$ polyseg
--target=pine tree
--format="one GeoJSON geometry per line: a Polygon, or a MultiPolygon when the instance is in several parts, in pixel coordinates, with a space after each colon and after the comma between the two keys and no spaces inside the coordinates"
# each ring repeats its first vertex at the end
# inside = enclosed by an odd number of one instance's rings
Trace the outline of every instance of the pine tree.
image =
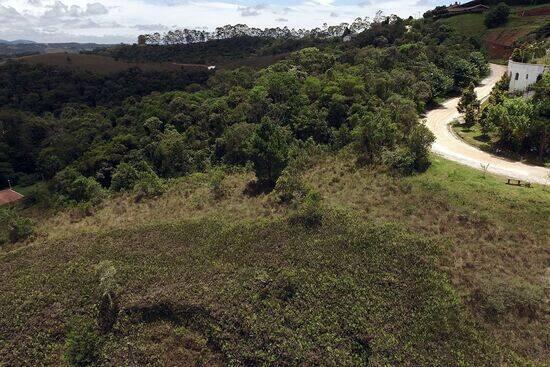
{"type": "Polygon", "coordinates": [[[465,125],[470,127],[474,125],[479,115],[480,103],[478,99],[474,89],[475,87],[473,83],[469,83],[471,84],[464,90],[462,95],[458,104],[458,111],[464,115],[465,125]]]}

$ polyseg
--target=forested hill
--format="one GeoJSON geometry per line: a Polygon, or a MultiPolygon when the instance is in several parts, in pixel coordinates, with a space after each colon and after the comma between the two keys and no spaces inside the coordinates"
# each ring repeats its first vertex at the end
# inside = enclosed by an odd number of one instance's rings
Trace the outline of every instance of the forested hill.
{"type": "MultiPolygon", "coordinates": [[[[304,48],[261,72],[244,68],[231,71],[218,71],[208,80],[206,88],[194,83],[193,89],[185,89],[191,80],[185,75],[182,81],[164,74],[122,73],[100,78],[87,74],[69,74],[45,67],[28,67],[14,62],[0,67],[0,75],[4,80],[0,95],[4,109],[1,120],[5,131],[1,138],[7,155],[0,174],[0,180],[31,183],[39,178],[59,180],[54,189],[71,200],[83,200],[93,194],[77,195],[66,186],[82,175],[104,188],[111,187],[118,171],[136,164],[149,166],[152,173],[161,177],[180,176],[220,162],[239,166],[251,161],[257,168],[259,181],[272,187],[286,164],[291,146],[307,141],[337,149],[352,144],[357,146],[359,157],[366,162],[383,162],[404,173],[425,169],[429,164],[427,152],[432,136],[419,122],[419,116],[428,104],[481,79],[488,71],[485,58],[467,39],[437,23],[388,17],[374,24],[350,43],[334,42],[323,48],[304,48]],[[169,93],[137,98],[149,90],[173,90],[169,93]],[[159,84],[155,75],[164,76],[167,83],[159,84]],[[27,114],[12,109],[24,109],[38,114],[27,114]],[[118,106],[118,100],[131,97],[118,106]],[[276,139],[276,146],[271,146],[270,139],[276,139]],[[40,115],[51,110],[55,115],[40,115]]],[[[132,188],[134,183],[125,183],[125,187],[132,188]]]]}
{"type": "Polygon", "coordinates": [[[222,65],[232,61],[254,56],[268,56],[287,53],[311,46],[321,47],[327,44],[338,42],[340,40],[327,40],[314,38],[300,39],[279,39],[244,35],[231,38],[184,44],[172,44],[160,45],[156,44],[140,45],[123,45],[94,51],[94,53],[128,61],[141,62],[145,61],[154,62],[164,62],[168,61],[182,63],[217,65],[222,65]]]}

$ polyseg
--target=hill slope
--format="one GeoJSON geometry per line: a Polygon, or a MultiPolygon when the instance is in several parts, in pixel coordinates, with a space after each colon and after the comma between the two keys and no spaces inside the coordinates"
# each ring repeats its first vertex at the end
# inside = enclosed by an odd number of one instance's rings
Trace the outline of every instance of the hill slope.
{"type": "Polygon", "coordinates": [[[479,40],[486,49],[491,59],[496,60],[505,60],[511,55],[514,43],[529,34],[537,30],[550,22],[550,4],[525,7],[513,7],[507,24],[503,26],[488,30],[484,23],[485,14],[465,14],[442,19],[441,22],[448,24],[459,32],[467,36],[479,40]]]}
{"type": "Polygon", "coordinates": [[[172,182],[168,192],[156,200],[135,203],[132,195],[116,196],[88,217],[69,210],[44,221],[40,228],[41,234],[30,246],[7,248],[1,256],[0,326],[6,331],[0,352],[1,359],[14,366],[41,360],[44,365],[60,365],[65,348],[63,335],[74,326],[76,316],[94,323],[102,290],[102,268],[113,269],[120,313],[113,333],[100,338],[99,359],[102,365],[119,365],[131,360],[136,365],[170,365],[182,360],[191,365],[269,365],[277,361],[282,365],[314,365],[321,361],[344,365],[423,365],[495,366],[503,362],[522,366],[527,360],[543,363],[549,359],[544,344],[547,316],[542,298],[548,230],[544,223],[549,214],[550,193],[541,188],[525,189],[506,186],[494,178],[437,158],[427,173],[404,180],[355,166],[349,156],[316,156],[304,173],[303,182],[322,193],[324,204],[313,212],[280,204],[273,195],[251,197],[242,193],[252,176],[248,173],[229,174],[222,184],[225,193],[221,199],[214,195],[211,174],[197,174],[172,182]],[[19,318],[8,317],[16,309],[19,318]]]}

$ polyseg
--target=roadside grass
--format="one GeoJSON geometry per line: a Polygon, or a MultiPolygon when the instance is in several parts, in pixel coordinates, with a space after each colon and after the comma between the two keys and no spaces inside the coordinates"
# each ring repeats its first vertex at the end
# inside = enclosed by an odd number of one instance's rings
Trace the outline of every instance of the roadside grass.
{"type": "Polygon", "coordinates": [[[546,167],[550,167],[550,159],[543,159],[542,164],[536,155],[522,155],[511,152],[497,151],[494,149],[494,145],[498,140],[498,136],[493,132],[489,133],[488,136],[484,136],[481,131],[481,127],[477,124],[471,127],[466,127],[462,124],[458,123],[452,123],[451,127],[456,134],[467,143],[481,150],[509,159],[520,161],[529,164],[537,165],[546,167]]]}
{"type": "MultiPolygon", "coordinates": [[[[321,228],[299,228],[286,222],[295,210],[279,203],[270,195],[251,196],[244,193],[254,174],[246,171],[227,172],[221,184],[223,196],[213,191],[213,173],[195,174],[168,182],[169,190],[159,198],[136,203],[133,194],[114,195],[89,214],[73,208],[44,219],[36,214],[38,236],[31,244],[2,248],[0,266],[5,277],[0,281],[2,315],[25,314],[17,321],[4,318],[0,328],[7,327],[15,342],[1,341],[2,351],[12,357],[17,353],[43,355],[51,352],[58,359],[67,321],[73,313],[92,315],[94,296],[93,265],[105,259],[114,262],[121,276],[123,308],[162,309],[171,315],[142,323],[124,319],[116,336],[109,337],[102,352],[115,365],[132,353],[153,365],[167,365],[167,358],[201,358],[208,365],[224,364],[229,353],[236,360],[268,361],[275,353],[267,344],[288,352],[281,358],[292,362],[309,360],[305,351],[317,343],[329,349],[314,352],[329,360],[339,358],[341,365],[357,363],[358,353],[351,352],[353,343],[341,336],[361,330],[381,344],[374,349],[371,365],[458,365],[458,355],[463,355],[464,365],[521,365],[528,360],[543,365],[550,360],[547,346],[549,315],[547,302],[550,225],[550,188],[536,185],[532,188],[505,186],[504,179],[433,156],[430,169],[412,177],[398,177],[378,168],[357,166],[353,152],[344,151],[336,155],[325,153],[311,158],[311,164],[301,173],[303,183],[321,194],[326,217],[321,228]],[[404,323],[416,331],[416,321],[429,317],[401,293],[402,274],[392,273],[399,258],[411,262],[398,264],[412,272],[427,259],[433,262],[437,281],[413,296],[449,289],[433,298],[434,306],[453,303],[462,326],[455,330],[455,320],[439,319],[444,328],[443,345],[451,355],[434,351],[428,358],[422,343],[434,335],[422,330],[419,345],[402,330],[404,323]],[[317,288],[321,292],[290,307],[270,298],[270,285],[287,284],[286,274],[308,289],[317,288]],[[205,330],[173,314],[181,304],[184,310],[198,305],[216,320],[214,329],[205,330]],[[362,233],[375,233],[384,232],[379,244],[363,257],[348,241],[362,233]],[[378,284],[396,300],[405,297],[404,303],[390,304],[372,294],[371,284],[378,284]],[[56,340],[38,325],[48,316],[56,340]],[[235,343],[235,335],[243,333],[256,339],[235,343]],[[365,316],[389,311],[387,323],[380,316],[365,316]],[[381,258],[384,246],[390,246],[392,254],[381,258]],[[223,333],[211,344],[211,330],[223,333]],[[476,357],[469,343],[480,345],[476,357]],[[347,277],[333,266],[353,274],[347,277]],[[380,273],[377,266],[385,267],[389,273],[380,273]],[[496,356],[505,358],[506,362],[495,362],[496,356]],[[470,334],[474,327],[480,330],[480,334],[470,334]],[[29,340],[29,330],[37,330],[29,340]],[[315,313],[305,317],[304,310],[315,313]],[[465,333],[454,339],[455,332],[465,333]]],[[[428,275],[422,272],[411,284],[428,275]]]]}

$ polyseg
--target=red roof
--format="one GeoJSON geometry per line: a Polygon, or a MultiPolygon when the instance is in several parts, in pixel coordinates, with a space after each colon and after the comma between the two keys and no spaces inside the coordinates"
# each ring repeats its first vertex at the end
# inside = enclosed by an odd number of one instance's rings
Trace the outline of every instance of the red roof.
{"type": "Polygon", "coordinates": [[[480,4],[468,7],[463,7],[459,5],[450,6],[446,9],[450,12],[466,12],[479,11],[483,11],[489,9],[489,7],[481,4],[480,4]]]}
{"type": "Polygon", "coordinates": [[[0,205],[8,204],[22,199],[24,196],[10,189],[0,190],[0,205]]]}

